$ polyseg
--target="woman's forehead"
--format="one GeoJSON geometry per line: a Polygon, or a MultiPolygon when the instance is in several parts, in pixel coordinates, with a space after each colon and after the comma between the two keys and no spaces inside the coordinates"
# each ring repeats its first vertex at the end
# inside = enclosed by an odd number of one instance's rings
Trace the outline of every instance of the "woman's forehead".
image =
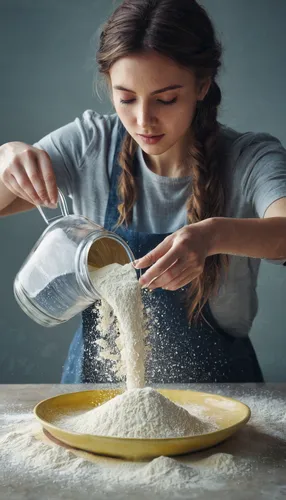
{"type": "Polygon", "coordinates": [[[186,68],[181,67],[173,60],[165,56],[149,51],[151,52],[128,55],[117,60],[110,69],[110,75],[112,86],[128,88],[136,92],[136,88],[144,87],[148,89],[150,93],[162,88],[173,85],[184,86],[192,82],[194,78],[192,71],[186,68]]]}

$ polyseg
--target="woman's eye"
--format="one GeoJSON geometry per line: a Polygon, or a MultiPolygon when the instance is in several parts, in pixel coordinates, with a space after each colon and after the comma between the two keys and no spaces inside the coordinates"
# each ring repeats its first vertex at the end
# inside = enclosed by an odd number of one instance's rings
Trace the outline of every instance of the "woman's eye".
{"type": "Polygon", "coordinates": [[[172,100],[166,101],[162,100],[158,100],[159,102],[163,104],[168,105],[175,103],[177,101],[177,97],[173,98],[172,100]]]}
{"type": "Polygon", "coordinates": [[[126,100],[120,99],[120,103],[123,104],[128,104],[132,103],[135,99],[126,100]]]}
{"type": "MultiPolygon", "coordinates": [[[[166,101],[158,99],[157,102],[161,103],[165,105],[170,105],[176,102],[177,101],[177,97],[176,97],[171,100],[167,101],[166,101]]],[[[135,101],[135,99],[123,100],[125,99],[120,99],[120,103],[123,104],[130,104],[135,101]]]]}

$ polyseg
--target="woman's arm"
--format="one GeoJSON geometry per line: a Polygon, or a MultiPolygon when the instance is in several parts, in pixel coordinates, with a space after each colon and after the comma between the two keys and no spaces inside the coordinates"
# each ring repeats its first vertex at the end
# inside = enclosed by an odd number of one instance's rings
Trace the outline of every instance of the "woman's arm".
{"type": "Polygon", "coordinates": [[[163,242],[145,256],[134,263],[135,267],[139,269],[151,266],[140,279],[140,284],[151,289],[162,287],[175,290],[178,282],[184,277],[184,283],[179,286],[183,286],[188,283],[203,271],[205,259],[210,255],[221,254],[226,254],[273,260],[286,260],[286,198],[281,198],[273,203],[266,211],[263,219],[241,219],[218,217],[212,218],[193,224],[185,226],[166,238],[163,242]],[[167,287],[172,280],[172,288],[167,287]]]}
{"type": "Polygon", "coordinates": [[[286,198],[282,198],[272,204],[266,212],[263,219],[246,219],[216,218],[210,219],[210,235],[212,243],[207,255],[222,254],[228,254],[245,256],[264,259],[271,259],[286,260],[286,198]]]}
{"type": "Polygon", "coordinates": [[[13,201],[0,211],[0,217],[4,217],[9,215],[13,215],[17,213],[28,211],[34,209],[35,209],[35,205],[23,199],[16,197],[13,201]]]}

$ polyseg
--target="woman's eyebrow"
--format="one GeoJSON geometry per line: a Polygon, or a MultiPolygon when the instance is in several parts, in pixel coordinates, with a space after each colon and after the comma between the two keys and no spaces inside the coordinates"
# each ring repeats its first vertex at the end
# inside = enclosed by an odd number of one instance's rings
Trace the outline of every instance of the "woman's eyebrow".
{"type": "MultiPolygon", "coordinates": [[[[154,91],[149,95],[153,95],[176,89],[183,88],[183,85],[171,85],[154,91]]],[[[135,94],[137,93],[132,90],[119,85],[115,85],[113,88],[113,89],[118,90],[130,92],[135,94]]]]}

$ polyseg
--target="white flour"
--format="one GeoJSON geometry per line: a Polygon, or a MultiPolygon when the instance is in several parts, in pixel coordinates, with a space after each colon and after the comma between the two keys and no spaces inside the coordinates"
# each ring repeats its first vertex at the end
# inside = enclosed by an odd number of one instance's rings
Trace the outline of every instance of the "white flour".
{"type": "Polygon", "coordinates": [[[120,375],[125,374],[126,380],[127,390],[131,389],[144,387],[145,383],[145,347],[144,343],[146,335],[142,301],[141,296],[141,288],[138,281],[136,273],[131,263],[123,266],[119,264],[112,264],[90,272],[91,279],[95,287],[100,293],[103,298],[102,305],[100,309],[101,319],[100,325],[101,337],[97,342],[102,349],[101,356],[113,360],[115,365],[115,372],[120,375]],[[114,324],[114,315],[118,323],[119,335],[116,339],[116,345],[118,352],[113,353],[110,349],[110,327],[112,323],[114,324]],[[112,317],[112,310],[114,314],[112,317]]]}
{"type": "Polygon", "coordinates": [[[133,389],[115,397],[109,401],[79,416],[68,416],[56,422],[57,426],[61,427],[74,432],[118,437],[139,438],[168,438],[188,436],[210,432],[216,430],[218,426],[213,422],[208,420],[204,421],[192,415],[186,410],[171,401],[152,388],[147,387],[142,389],[133,389]]]}
{"type": "MultiPolygon", "coordinates": [[[[250,406],[252,413],[251,421],[234,436],[216,447],[202,452],[174,458],[162,457],[143,463],[126,462],[121,460],[98,457],[98,463],[91,463],[75,456],[71,452],[52,443],[48,445],[34,439],[33,433],[41,427],[34,421],[32,413],[16,413],[14,408],[6,407],[6,414],[0,414],[0,433],[6,432],[0,439],[0,498],[10,498],[9,494],[18,500],[23,499],[23,491],[29,491],[29,500],[38,500],[46,490],[49,494],[46,498],[68,500],[76,496],[82,500],[99,499],[125,500],[131,498],[158,499],[201,498],[208,490],[214,499],[224,497],[231,498],[232,484],[240,493],[240,498],[249,498],[249,492],[261,487],[259,498],[285,498],[285,481],[281,483],[283,472],[286,468],[285,415],[285,400],[275,397],[269,392],[256,392],[233,395],[250,406]]],[[[192,413],[201,417],[205,410],[204,406],[194,407],[192,413]]]]}

